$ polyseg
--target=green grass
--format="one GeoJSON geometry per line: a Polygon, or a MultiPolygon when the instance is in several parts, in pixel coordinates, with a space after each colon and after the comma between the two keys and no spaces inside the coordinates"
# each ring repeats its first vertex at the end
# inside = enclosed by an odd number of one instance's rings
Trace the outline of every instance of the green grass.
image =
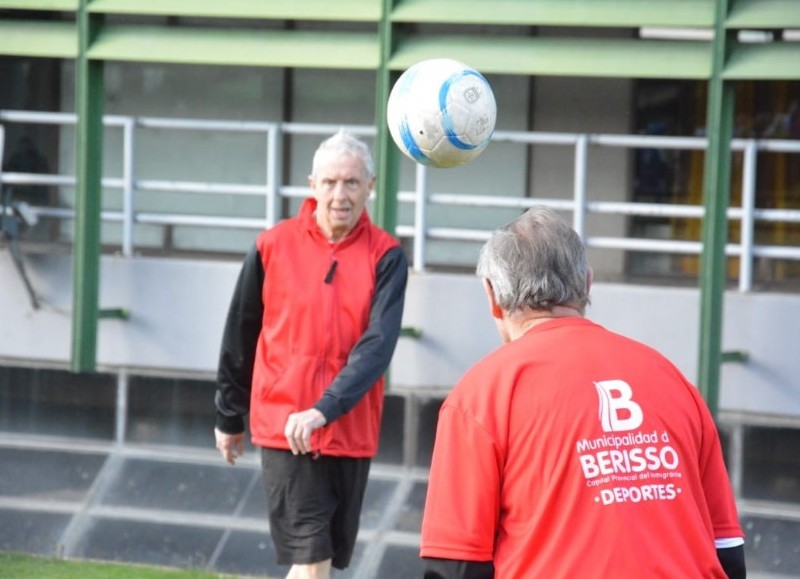
{"type": "Polygon", "coordinates": [[[0,576],[4,579],[212,579],[216,579],[228,576],[193,570],[178,570],[137,565],[66,560],[30,556],[14,553],[0,552],[0,576]]]}

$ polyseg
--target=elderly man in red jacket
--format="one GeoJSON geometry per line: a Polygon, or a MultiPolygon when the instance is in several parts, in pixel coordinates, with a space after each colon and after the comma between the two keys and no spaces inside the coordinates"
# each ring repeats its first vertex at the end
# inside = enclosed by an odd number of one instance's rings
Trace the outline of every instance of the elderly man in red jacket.
{"type": "Polygon", "coordinates": [[[309,184],[314,195],[303,203],[297,216],[261,233],[246,257],[233,296],[223,336],[216,398],[216,445],[231,465],[243,450],[244,418],[249,412],[252,443],[261,449],[263,474],[268,496],[270,528],[279,564],[290,565],[289,579],[328,577],[331,566],[342,570],[349,564],[357,536],[362,501],[372,457],[377,453],[383,402],[384,376],[400,333],[408,266],[403,250],[396,239],[372,224],[364,207],[375,182],[372,158],[364,142],[341,132],[323,142],[315,153],[309,184]]]}

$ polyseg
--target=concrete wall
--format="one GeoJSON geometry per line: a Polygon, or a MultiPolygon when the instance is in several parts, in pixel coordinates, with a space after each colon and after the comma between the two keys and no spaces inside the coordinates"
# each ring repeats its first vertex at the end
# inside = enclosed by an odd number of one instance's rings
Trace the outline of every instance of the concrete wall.
{"type": "MultiPolygon", "coordinates": [[[[214,373],[220,337],[229,298],[239,269],[238,262],[102,257],[100,306],[129,308],[133,315],[129,320],[101,319],[98,341],[98,363],[103,366],[136,368],[161,373],[214,373]]],[[[401,338],[391,370],[392,384],[398,387],[448,389],[471,364],[500,344],[478,280],[470,275],[440,274],[413,274],[410,279],[404,324],[422,329],[422,339],[401,338]]],[[[729,293],[726,298],[723,348],[749,352],[749,363],[724,365],[720,409],[800,416],[800,361],[796,354],[795,329],[800,326],[800,295],[729,293]]],[[[30,277],[43,304],[40,310],[34,310],[12,263],[7,247],[0,249],[0,359],[11,362],[68,364],[70,353],[71,327],[71,266],[69,256],[36,254],[25,257],[30,277]]],[[[605,326],[649,344],[670,357],[691,380],[696,376],[699,299],[698,290],[598,283],[594,288],[589,317],[605,326]]]]}

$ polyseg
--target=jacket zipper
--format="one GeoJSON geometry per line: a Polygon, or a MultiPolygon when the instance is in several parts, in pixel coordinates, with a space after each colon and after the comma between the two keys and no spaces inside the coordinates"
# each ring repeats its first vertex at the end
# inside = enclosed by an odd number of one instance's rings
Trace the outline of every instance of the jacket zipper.
{"type": "MultiPolygon", "coordinates": [[[[328,287],[326,291],[328,295],[326,300],[328,327],[334,332],[337,330],[334,325],[334,298],[335,291],[333,285],[334,278],[338,264],[336,257],[336,247],[330,246],[330,264],[326,275],[323,281],[328,287]]],[[[327,364],[330,358],[331,346],[331,340],[328,339],[325,346],[322,371],[320,374],[323,385],[323,392],[331,380],[328,375],[327,364]]],[[[313,437],[316,437],[316,444],[312,444],[312,454],[315,459],[321,455],[322,445],[322,429],[320,428],[314,432],[313,437]]]]}

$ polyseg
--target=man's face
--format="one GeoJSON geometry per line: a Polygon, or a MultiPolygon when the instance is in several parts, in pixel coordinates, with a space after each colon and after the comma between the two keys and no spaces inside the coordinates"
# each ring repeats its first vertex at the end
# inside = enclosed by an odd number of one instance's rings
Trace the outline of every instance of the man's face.
{"type": "Polygon", "coordinates": [[[319,159],[316,174],[309,176],[309,184],[317,202],[316,223],[331,241],[340,241],[354,228],[364,210],[365,205],[374,185],[375,178],[367,175],[362,161],[356,156],[330,152],[319,159]]]}

